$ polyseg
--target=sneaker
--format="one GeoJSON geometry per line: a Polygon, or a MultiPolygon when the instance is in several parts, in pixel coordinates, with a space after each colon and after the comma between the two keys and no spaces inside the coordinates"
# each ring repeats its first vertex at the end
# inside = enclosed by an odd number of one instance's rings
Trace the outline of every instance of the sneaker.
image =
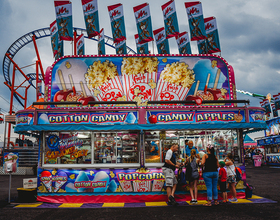
{"type": "Polygon", "coordinates": [[[233,198],[231,199],[227,200],[230,202],[238,202],[237,198],[233,198]]]}
{"type": "Polygon", "coordinates": [[[172,204],[172,205],[176,206],[174,205],[178,205],[178,203],[176,202],[174,197],[173,196],[169,196],[169,200],[172,204]]]}
{"type": "Polygon", "coordinates": [[[170,206],[174,204],[170,201],[169,201],[166,203],[170,206]]]}
{"type": "Polygon", "coordinates": [[[196,199],[195,198],[194,202],[196,205],[198,203],[196,199]]]}
{"type": "Polygon", "coordinates": [[[197,202],[193,199],[189,202],[192,204],[196,204],[197,202]]]}

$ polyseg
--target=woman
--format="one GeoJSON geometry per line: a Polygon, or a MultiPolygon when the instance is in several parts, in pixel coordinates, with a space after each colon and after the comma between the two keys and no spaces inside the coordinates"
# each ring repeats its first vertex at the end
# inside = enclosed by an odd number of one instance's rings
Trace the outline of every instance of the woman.
{"type": "Polygon", "coordinates": [[[190,164],[192,168],[192,177],[190,181],[189,182],[189,186],[191,197],[192,199],[190,203],[195,204],[197,204],[197,194],[198,192],[197,185],[199,177],[198,166],[200,160],[201,159],[197,158],[196,150],[194,149],[192,149],[191,152],[190,157],[187,158],[186,163],[190,163],[190,164]],[[194,192],[193,194],[193,190],[194,188],[194,192]]]}
{"type": "Polygon", "coordinates": [[[232,153],[228,153],[226,159],[224,161],[227,168],[227,177],[228,187],[231,193],[232,197],[232,198],[228,200],[231,202],[236,202],[238,201],[236,197],[236,191],[235,187],[236,183],[236,175],[234,162],[232,153]]]}
{"type": "Polygon", "coordinates": [[[207,190],[207,200],[208,200],[206,204],[203,205],[207,206],[211,206],[212,196],[213,195],[214,202],[215,206],[219,204],[218,199],[218,191],[217,187],[218,181],[218,167],[219,165],[218,160],[214,153],[214,146],[208,144],[207,149],[207,154],[203,155],[201,163],[202,166],[204,166],[203,172],[203,176],[207,190]]]}

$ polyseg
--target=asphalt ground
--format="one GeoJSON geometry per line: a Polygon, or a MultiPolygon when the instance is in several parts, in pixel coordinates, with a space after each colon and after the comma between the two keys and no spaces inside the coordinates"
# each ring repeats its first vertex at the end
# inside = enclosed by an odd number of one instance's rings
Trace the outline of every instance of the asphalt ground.
{"type": "Polygon", "coordinates": [[[0,219],[40,219],[98,219],[168,219],[172,218],[181,219],[244,219],[280,219],[280,168],[272,168],[266,166],[262,167],[247,167],[246,171],[247,175],[247,181],[249,184],[254,186],[253,194],[259,196],[278,202],[276,203],[261,203],[239,204],[228,204],[209,207],[199,206],[183,206],[171,207],[167,206],[157,207],[120,208],[63,208],[14,208],[17,197],[17,188],[22,187],[22,179],[35,176],[12,176],[12,188],[11,193],[12,201],[11,199],[12,205],[7,205],[6,201],[8,196],[9,176],[0,176],[0,205],[3,205],[0,209],[0,219]]]}

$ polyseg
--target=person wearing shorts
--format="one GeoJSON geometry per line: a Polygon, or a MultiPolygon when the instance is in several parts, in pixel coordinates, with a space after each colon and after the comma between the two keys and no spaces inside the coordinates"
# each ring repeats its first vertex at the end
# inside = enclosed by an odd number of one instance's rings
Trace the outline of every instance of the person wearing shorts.
{"type": "Polygon", "coordinates": [[[176,157],[174,153],[177,151],[178,151],[178,144],[172,144],[171,148],[167,151],[165,158],[165,163],[162,169],[162,171],[165,177],[165,181],[167,189],[166,188],[168,199],[168,205],[178,205],[178,204],[175,200],[174,195],[176,188],[178,182],[174,172],[176,168],[179,168],[180,163],[176,163],[176,157]]]}

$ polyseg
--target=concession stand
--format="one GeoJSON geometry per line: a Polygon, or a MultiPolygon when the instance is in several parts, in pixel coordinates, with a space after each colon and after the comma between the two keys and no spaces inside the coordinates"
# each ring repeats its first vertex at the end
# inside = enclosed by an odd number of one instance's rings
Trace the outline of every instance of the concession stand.
{"type": "Polygon", "coordinates": [[[265,136],[257,140],[257,143],[258,147],[264,147],[265,156],[265,160],[267,165],[280,165],[280,132],[280,117],[277,117],[266,121],[267,125],[267,129],[265,131],[265,136]]]}
{"type": "MultiPolygon", "coordinates": [[[[40,149],[38,163],[38,201],[56,203],[78,203],[166,201],[166,195],[164,177],[162,169],[166,152],[172,143],[179,143],[178,160],[182,160],[185,148],[185,139],[192,140],[202,155],[209,143],[215,145],[217,155],[220,161],[231,151],[234,155],[236,164],[243,172],[242,179],[237,186],[237,198],[245,198],[243,184],[246,180],[243,143],[243,133],[265,129],[264,108],[246,106],[246,101],[236,100],[235,82],[233,69],[224,59],[216,55],[106,55],[102,56],[63,56],[47,69],[45,79],[45,102],[32,103],[34,108],[17,112],[15,132],[22,134],[32,134],[40,139],[40,149]],[[39,109],[38,105],[43,105],[44,109],[39,109]],[[238,107],[240,102],[245,104],[238,107]]],[[[188,184],[179,185],[176,194],[177,201],[185,201],[188,194],[188,184]]],[[[206,198],[206,187],[200,174],[198,186],[199,198],[206,198]]]]}

